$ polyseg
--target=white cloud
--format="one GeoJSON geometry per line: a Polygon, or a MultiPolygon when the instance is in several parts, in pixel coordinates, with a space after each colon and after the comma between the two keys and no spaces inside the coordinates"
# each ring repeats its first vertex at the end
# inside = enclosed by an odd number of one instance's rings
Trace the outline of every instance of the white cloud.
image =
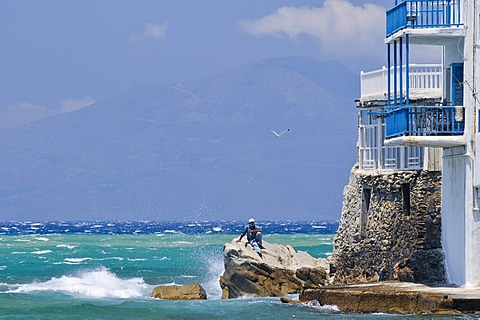
{"type": "Polygon", "coordinates": [[[325,0],[323,7],[281,7],[271,14],[256,20],[245,20],[240,22],[240,26],[248,33],[257,36],[275,36],[286,37],[290,39],[296,39],[302,36],[307,36],[318,42],[325,58],[337,58],[342,60],[354,57],[368,56],[385,57],[385,51],[383,41],[385,34],[385,9],[375,4],[365,4],[361,6],[356,6],[345,0],[325,0]]]}
{"type": "Polygon", "coordinates": [[[94,99],[88,96],[78,99],[69,99],[61,100],[59,104],[60,109],[59,111],[60,113],[64,113],[74,111],[88,106],[91,105],[96,102],[94,99]]]}
{"type": "Polygon", "coordinates": [[[16,104],[4,107],[0,109],[0,127],[4,128],[21,126],[33,121],[36,121],[49,116],[53,115],[55,112],[46,108],[42,106],[36,105],[26,102],[21,102],[16,104]]]}
{"type": "Polygon", "coordinates": [[[154,40],[158,40],[163,39],[166,35],[167,24],[165,23],[154,24],[152,23],[145,23],[143,32],[140,34],[134,35],[130,37],[130,40],[134,42],[138,42],[148,38],[153,38],[154,40]]]}

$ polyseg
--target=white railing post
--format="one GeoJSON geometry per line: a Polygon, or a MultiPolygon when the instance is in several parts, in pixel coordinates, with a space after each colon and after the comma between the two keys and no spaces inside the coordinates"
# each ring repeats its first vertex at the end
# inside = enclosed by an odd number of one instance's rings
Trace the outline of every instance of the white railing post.
{"type": "MultiPolygon", "coordinates": [[[[425,64],[410,64],[409,73],[410,85],[410,89],[442,89],[443,85],[443,70],[441,65],[425,64]]],[[[362,71],[360,75],[361,81],[361,99],[367,99],[372,96],[376,99],[383,99],[388,91],[387,85],[387,72],[389,72],[386,67],[382,67],[382,69],[366,72],[362,71]]],[[[406,70],[405,66],[402,66],[403,79],[404,83],[406,80],[406,70]]],[[[390,90],[393,94],[393,83],[392,81],[390,90]]],[[[393,76],[393,67],[390,71],[392,78],[393,76]]],[[[402,87],[406,88],[406,84],[405,82],[402,87]]]]}

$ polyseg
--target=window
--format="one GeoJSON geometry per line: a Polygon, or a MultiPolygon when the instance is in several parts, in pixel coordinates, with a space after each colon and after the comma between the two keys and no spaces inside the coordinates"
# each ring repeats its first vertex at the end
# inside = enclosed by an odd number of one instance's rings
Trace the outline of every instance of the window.
{"type": "Polygon", "coordinates": [[[410,200],[410,184],[408,183],[403,183],[401,186],[402,193],[403,199],[403,213],[409,216],[411,207],[410,200]]]}
{"type": "Polygon", "coordinates": [[[365,237],[367,236],[368,214],[370,208],[371,194],[371,188],[367,186],[364,186],[362,192],[362,205],[360,219],[360,233],[361,237],[365,237]]]}

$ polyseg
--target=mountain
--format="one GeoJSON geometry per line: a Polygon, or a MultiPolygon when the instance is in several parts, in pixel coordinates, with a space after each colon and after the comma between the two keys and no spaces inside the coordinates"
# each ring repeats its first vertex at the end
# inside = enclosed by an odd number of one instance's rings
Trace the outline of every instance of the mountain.
{"type": "Polygon", "coordinates": [[[173,83],[164,84],[138,83],[122,94],[73,112],[57,115],[14,129],[3,130],[0,139],[0,178],[0,216],[7,220],[39,219],[84,220],[165,220],[243,219],[253,216],[260,219],[339,219],[343,187],[348,181],[349,170],[355,161],[357,128],[354,101],[358,90],[357,77],[336,61],[321,62],[301,57],[287,57],[265,60],[209,78],[185,84],[173,83]],[[282,138],[278,138],[267,129],[280,131],[290,129],[282,138]]]}

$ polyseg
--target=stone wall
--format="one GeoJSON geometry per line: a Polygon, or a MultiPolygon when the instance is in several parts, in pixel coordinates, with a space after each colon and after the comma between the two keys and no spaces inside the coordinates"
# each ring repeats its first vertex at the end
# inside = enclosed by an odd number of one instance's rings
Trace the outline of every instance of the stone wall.
{"type": "Polygon", "coordinates": [[[382,280],[396,280],[430,284],[447,282],[443,251],[441,247],[441,171],[391,171],[375,172],[361,171],[354,168],[351,173],[349,184],[345,187],[341,220],[334,242],[333,265],[336,270],[334,279],[335,283],[348,283],[371,282],[382,280]]]}

